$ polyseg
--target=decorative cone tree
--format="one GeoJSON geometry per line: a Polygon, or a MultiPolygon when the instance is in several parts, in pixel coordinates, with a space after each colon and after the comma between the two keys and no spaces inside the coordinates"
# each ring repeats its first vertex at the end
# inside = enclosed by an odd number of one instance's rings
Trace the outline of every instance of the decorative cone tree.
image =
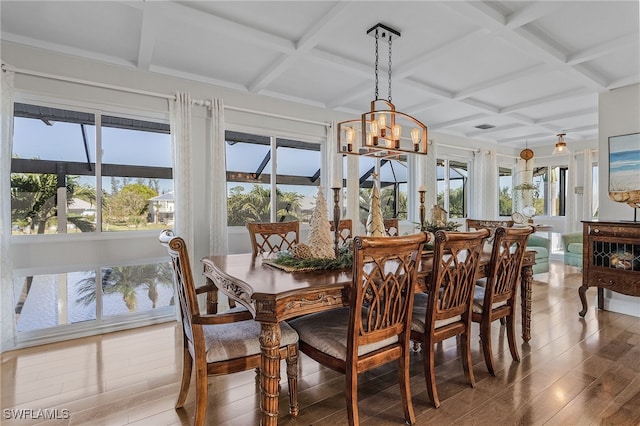
{"type": "Polygon", "coordinates": [[[316,199],[316,204],[310,220],[310,232],[307,243],[311,251],[311,257],[325,259],[335,259],[333,234],[330,229],[330,225],[328,217],[327,205],[323,193],[322,187],[319,187],[316,199]]]}
{"type": "Polygon", "coordinates": [[[380,205],[380,197],[376,180],[377,176],[374,172],[373,177],[373,186],[370,204],[369,214],[367,220],[366,228],[368,236],[381,237],[386,236],[383,217],[380,205]]]}

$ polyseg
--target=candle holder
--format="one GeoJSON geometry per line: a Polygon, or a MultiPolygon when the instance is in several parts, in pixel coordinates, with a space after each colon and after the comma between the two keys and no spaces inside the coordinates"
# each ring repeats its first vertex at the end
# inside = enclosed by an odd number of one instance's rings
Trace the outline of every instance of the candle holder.
{"type": "Polygon", "coordinates": [[[341,213],[340,200],[340,196],[341,186],[332,188],[334,200],[333,218],[334,224],[334,250],[336,258],[338,258],[339,252],[340,231],[339,226],[340,219],[341,213]]]}
{"type": "Polygon", "coordinates": [[[424,203],[426,190],[418,190],[419,194],[419,207],[420,225],[420,229],[423,233],[425,230],[425,223],[426,215],[424,203]]]}

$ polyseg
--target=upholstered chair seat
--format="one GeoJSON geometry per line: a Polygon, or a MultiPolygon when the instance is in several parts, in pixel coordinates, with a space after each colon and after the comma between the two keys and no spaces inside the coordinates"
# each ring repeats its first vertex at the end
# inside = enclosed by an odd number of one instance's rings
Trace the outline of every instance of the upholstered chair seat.
{"type": "MultiPolygon", "coordinates": [[[[337,359],[345,361],[347,354],[347,343],[349,327],[349,307],[305,316],[296,319],[290,322],[291,326],[294,327],[301,339],[320,351],[337,359]]],[[[362,345],[358,347],[358,356],[362,356],[397,342],[397,336],[393,336],[388,339],[368,345],[362,345]]]]}
{"type": "MultiPolygon", "coordinates": [[[[485,292],[486,280],[484,280],[485,285],[481,286],[480,285],[476,285],[474,293],[473,302],[472,312],[481,314],[483,311],[483,307],[485,296],[485,292]]],[[[492,304],[492,309],[496,309],[502,306],[507,305],[507,301],[503,300],[492,304]]]]}
{"type": "MultiPolygon", "coordinates": [[[[259,355],[261,352],[258,336],[260,335],[260,323],[254,320],[247,320],[227,324],[207,325],[202,326],[203,330],[206,358],[207,363],[211,363],[246,357],[254,355],[259,355]]],[[[284,322],[280,324],[281,332],[281,346],[295,345],[298,340],[298,335],[288,324],[284,322]]]]}

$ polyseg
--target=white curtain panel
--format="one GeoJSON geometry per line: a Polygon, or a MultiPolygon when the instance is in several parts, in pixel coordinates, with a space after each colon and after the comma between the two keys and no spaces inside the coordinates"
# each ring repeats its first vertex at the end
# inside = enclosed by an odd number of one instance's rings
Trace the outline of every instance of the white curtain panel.
{"type": "MultiPolygon", "coordinates": [[[[520,185],[526,182],[532,183],[533,175],[534,159],[527,160],[519,159],[517,161],[515,181],[514,184],[515,186],[520,185]]],[[[524,206],[523,192],[513,192],[515,198],[514,202],[516,207],[514,211],[521,212],[524,206]]]]}
{"type": "Polygon", "coordinates": [[[0,132],[1,136],[0,149],[0,168],[4,175],[0,180],[0,309],[1,313],[0,344],[0,351],[3,352],[15,346],[15,338],[14,315],[12,291],[11,231],[11,206],[10,179],[7,179],[11,166],[13,134],[13,120],[14,106],[13,101],[14,73],[9,71],[0,71],[1,91],[0,132]]]}
{"type": "Polygon", "coordinates": [[[334,119],[328,128],[326,142],[327,143],[326,148],[327,168],[328,172],[324,179],[326,191],[326,199],[332,201],[328,205],[330,211],[333,211],[333,193],[329,188],[342,187],[343,185],[342,155],[338,155],[337,142],[337,123],[334,119]]]}
{"type": "Polygon", "coordinates": [[[174,168],[174,183],[175,217],[174,232],[185,240],[189,253],[193,256],[194,239],[193,220],[190,212],[193,205],[192,158],[192,104],[190,94],[177,92],[175,100],[170,100],[170,121],[174,168]]]}
{"type": "MultiPolygon", "coordinates": [[[[593,160],[593,154],[591,149],[583,149],[583,184],[582,207],[582,215],[577,215],[580,220],[592,220],[593,191],[594,189],[592,184],[593,178],[593,172],[592,168],[593,160]]],[[[603,175],[601,171],[599,175],[603,175]]]]}
{"type": "Polygon", "coordinates": [[[495,150],[491,150],[484,152],[482,157],[485,164],[484,168],[485,172],[484,176],[480,182],[485,195],[484,200],[484,217],[491,218],[498,218],[498,177],[497,154],[495,150]],[[494,183],[488,185],[485,183],[494,183]]]}
{"type": "Polygon", "coordinates": [[[209,172],[209,180],[212,184],[211,191],[211,196],[210,215],[209,219],[210,225],[210,253],[215,254],[228,254],[227,202],[226,171],[225,126],[224,104],[222,99],[212,99],[210,130],[209,134],[212,139],[207,143],[210,147],[209,172]]]}
{"type": "Polygon", "coordinates": [[[429,150],[427,156],[421,156],[419,157],[424,171],[423,182],[426,188],[425,200],[426,216],[429,221],[430,219],[431,208],[437,204],[438,181],[437,180],[437,148],[435,142],[430,141],[429,150]]]}
{"type": "Polygon", "coordinates": [[[576,206],[576,195],[574,189],[576,185],[576,163],[574,154],[570,154],[569,157],[567,179],[567,191],[565,199],[565,232],[574,232],[578,229],[577,225],[576,206]]]}

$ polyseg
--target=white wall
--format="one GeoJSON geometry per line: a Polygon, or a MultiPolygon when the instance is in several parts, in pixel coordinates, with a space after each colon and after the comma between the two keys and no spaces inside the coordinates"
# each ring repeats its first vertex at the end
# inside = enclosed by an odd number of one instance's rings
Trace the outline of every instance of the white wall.
{"type": "MultiPolygon", "coordinates": [[[[617,89],[601,94],[599,98],[599,165],[600,173],[599,190],[600,220],[634,220],[634,209],[624,203],[615,202],[609,199],[608,194],[609,175],[608,170],[608,137],[613,136],[640,132],[640,84],[636,84],[617,89]]],[[[623,295],[609,291],[605,291],[605,309],[619,312],[640,317],[640,298],[623,295]]]]}

